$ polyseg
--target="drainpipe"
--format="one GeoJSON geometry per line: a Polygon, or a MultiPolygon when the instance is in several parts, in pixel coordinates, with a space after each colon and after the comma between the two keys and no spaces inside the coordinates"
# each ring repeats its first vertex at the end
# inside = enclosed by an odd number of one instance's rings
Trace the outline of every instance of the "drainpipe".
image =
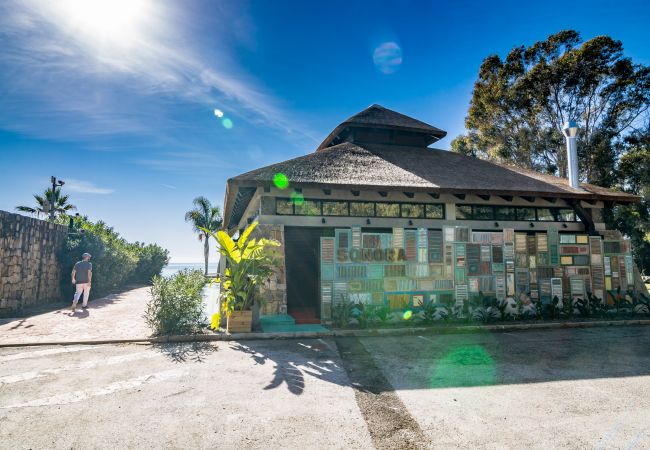
{"type": "Polygon", "coordinates": [[[576,139],[578,128],[576,122],[572,121],[564,123],[563,132],[566,138],[568,166],[568,173],[569,183],[572,188],[579,188],[578,173],[578,165],[576,143],[576,139]]]}

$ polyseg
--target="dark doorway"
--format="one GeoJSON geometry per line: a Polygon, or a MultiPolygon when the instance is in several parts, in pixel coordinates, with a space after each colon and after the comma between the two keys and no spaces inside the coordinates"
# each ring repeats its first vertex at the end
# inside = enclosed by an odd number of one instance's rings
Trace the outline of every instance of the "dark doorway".
{"type": "Polygon", "coordinates": [[[320,270],[320,237],[326,235],[326,230],[321,228],[293,227],[285,227],[285,248],[286,266],[287,300],[288,313],[299,323],[320,323],[320,294],[319,290],[320,270]]]}

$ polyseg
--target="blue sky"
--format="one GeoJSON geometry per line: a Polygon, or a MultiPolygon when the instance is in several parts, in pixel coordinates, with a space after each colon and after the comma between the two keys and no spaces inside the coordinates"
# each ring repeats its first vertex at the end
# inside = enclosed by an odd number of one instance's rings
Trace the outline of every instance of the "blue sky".
{"type": "Polygon", "coordinates": [[[71,0],[6,0],[0,6],[0,172],[5,187],[0,192],[0,209],[12,211],[17,204],[32,204],[32,194],[43,190],[52,174],[67,181],[66,190],[83,215],[106,221],[130,240],[156,242],[170,249],[174,262],[201,261],[203,248],[182,218],[194,197],[201,194],[222,205],[226,179],[251,169],[311,152],[338,122],[375,102],[425,121],[450,132],[437,146],[448,149],[450,140],[462,132],[473,83],[482,59],[491,54],[505,55],[513,46],[532,43],[562,29],[575,28],[586,39],[606,33],[623,42],[627,55],[637,63],[650,64],[647,24],[650,20],[650,1],[529,2],[321,1],[235,1],[71,0]],[[401,63],[376,64],[373,55],[378,47],[401,52],[401,63]],[[230,119],[231,128],[224,127],[224,119],[230,119]],[[225,116],[216,117],[215,108],[225,116]]]}

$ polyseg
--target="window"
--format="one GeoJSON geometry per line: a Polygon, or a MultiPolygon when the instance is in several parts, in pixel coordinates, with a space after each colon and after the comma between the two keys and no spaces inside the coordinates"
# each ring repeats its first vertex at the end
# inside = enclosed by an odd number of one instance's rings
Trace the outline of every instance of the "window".
{"type": "Polygon", "coordinates": [[[520,221],[535,221],[536,217],[535,208],[517,208],[516,210],[517,220],[520,221]]]}
{"type": "Polygon", "coordinates": [[[374,217],[374,203],[370,202],[350,202],[350,216],[363,217],[374,217]]]}
{"type": "Polygon", "coordinates": [[[397,203],[376,203],[376,217],[400,217],[400,205],[397,203]]]}
{"type": "Polygon", "coordinates": [[[495,210],[495,215],[497,220],[510,221],[515,221],[516,219],[515,208],[513,207],[496,207],[495,210]]]}
{"type": "Polygon", "coordinates": [[[427,204],[425,208],[426,208],[426,218],[433,219],[444,219],[444,205],[442,204],[427,204]]]}
{"type": "Polygon", "coordinates": [[[292,200],[288,199],[276,199],[276,215],[293,215],[294,212],[293,207],[294,204],[292,200]]]}
{"type": "Polygon", "coordinates": [[[316,200],[306,200],[301,204],[295,203],[295,214],[298,215],[316,216],[321,215],[321,202],[316,200]]]}
{"type": "Polygon", "coordinates": [[[456,218],[460,220],[467,220],[472,219],[472,209],[471,205],[456,205],[456,218]]]}
{"type": "Polygon", "coordinates": [[[323,201],[322,204],[323,215],[330,216],[348,216],[348,203],[344,201],[323,201]]]}
{"type": "Polygon", "coordinates": [[[475,220],[494,220],[494,210],[492,206],[474,206],[472,215],[475,220]]]}
{"type": "Polygon", "coordinates": [[[539,221],[557,221],[558,219],[558,210],[554,208],[539,208],[537,211],[537,216],[539,221]]]}
{"type": "Polygon", "coordinates": [[[420,204],[403,203],[401,206],[401,216],[405,218],[424,218],[424,205],[420,204]]]}
{"type": "Polygon", "coordinates": [[[576,221],[576,218],[574,210],[570,209],[560,209],[559,212],[559,220],[562,221],[572,221],[570,222],[576,221]]]}

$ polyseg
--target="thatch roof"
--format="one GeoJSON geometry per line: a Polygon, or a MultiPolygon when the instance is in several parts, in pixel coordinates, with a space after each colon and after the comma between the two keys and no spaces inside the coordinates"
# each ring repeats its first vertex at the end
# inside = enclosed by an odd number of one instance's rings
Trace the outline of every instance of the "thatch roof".
{"type": "Polygon", "coordinates": [[[386,108],[380,105],[374,104],[369,107],[345,120],[334,129],[317,148],[317,151],[332,145],[336,142],[336,138],[344,133],[345,130],[351,128],[366,128],[396,130],[424,135],[428,138],[426,146],[446,136],[447,132],[416,119],[386,108]]]}
{"type": "MultiPolygon", "coordinates": [[[[241,200],[236,202],[240,190],[248,194],[251,187],[272,185],[274,174],[282,173],[287,176],[292,187],[303,187],[316,186],[325,188],[368,189],[384,191],[486,194],[520,196],[538,196],[568,199],[600,200],[622,202],[637,202],[640,198],[633,195],[588,184],[581,184],[579,190],[570,186],[567,179],[503,164],[499,164],[452,152],[423,147],[345,142],[335,145],[321,146],[313,153],[251,171],[228,180],[227,193],[224,214],[227,224],[231,219],[237,222],[239,213],[243,213],[241,200]],[[238,203],[237,212],[232,208],[238,203]]],[[[379,115],[385,117],[398,115],[407,118],[401,120],[411,128],[421,122],[391,111],[389,115],[379,115]]],[[[369,120],[381,107],[374,106],[362,112],[360,120],[369,120]]],[[[438,130],[423,123],[422,127],[438,130]]]]}

